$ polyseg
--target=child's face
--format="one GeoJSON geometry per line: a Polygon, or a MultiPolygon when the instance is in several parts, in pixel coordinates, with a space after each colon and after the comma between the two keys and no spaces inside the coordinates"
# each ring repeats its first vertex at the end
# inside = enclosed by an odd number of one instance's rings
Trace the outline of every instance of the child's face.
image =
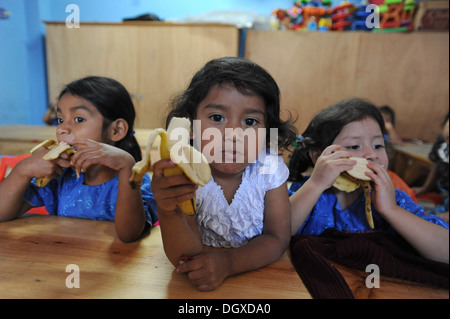
{"type": "Polygon", "coordinates": [[[63,141],[70,144],[82,138],[87,138],[99,142],[104,142],[102,133],[103,123],[103,117],[94,105],[85,99],[69,94],[65,94],[59,101],[57,107],[57,119],[58,123],[57,128],[56,135],[58,142],[63,141]]]}
{"type": "Polygon", "coordinates": [[[343,150],[351,153],[355,157],[362,157],[375,162],[378,164],[383,165],[387,170],[388,166],[388,158],[385,146],[385,142],[379,125],[373,118],[366,118],[356,122],[352,122],[343,127],[343,128],[333,142],[333,144],[341,145],[343,150]]]}
{"type": "Polygon", "coordinates": [[[194,132],[197,145],[201,145],[201,150],[210,163],[213,172],[232,173],[242,172],[250,163],[254,162],[265,145],[265,105],[263,99],[256,95],[243,95],[231,85],[221,86],[216,85],[210,91],[203,101],[198,106],[196,120],[201,120],[201,141],[199,141],[200,136],[194,132]]]}

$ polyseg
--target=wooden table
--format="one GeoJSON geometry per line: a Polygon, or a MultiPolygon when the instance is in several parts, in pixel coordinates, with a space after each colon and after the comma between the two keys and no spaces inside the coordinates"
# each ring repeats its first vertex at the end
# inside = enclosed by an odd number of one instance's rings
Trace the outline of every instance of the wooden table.
{"type": "MultiPolygon", "coordinates": [[[[0,298],[88,298],[92,299],[105,298],[187,299],[311,299],[310,295],[294,268],[287,252],[276,262],[264,268],[227,278],[219,288],[211,292],[199,292],[189,281],[185,275],[174,272],[174,268],[164,254],[159,226],[155,227],[148,236],[134,243],[124,244],[116,236],[113,223],[73,218],[50,216],[29,215],[9,222],[0,223],[0,298]],[[79,266],[79,278],[80,288],[67,288],[65,279],[76,274],[72,268],[66,272],[66,267],[73,264],[79,266]]],[[[423,298],[449,299],[448,289],[440,289],[397,279],[381,277],[380,288],[369,289],[365,285],[367,273],[336,265],[343,275],[357,298],[387,299],[392,298],[423,298]]],[[[293,309],[298,306],[292,302],[293,309]]]]}
{"type": "MultiPolygon", "coordinates": [[[[30,150],[39,143],[47,139],[56,139],[56,126],[22,125],[6,125],[4,126],[0,126],[0,155],[15,155],[28,154],[30,150]]],[[[135,129],[135,137],[144,152],[147,141],[149,135],[152,130],[150,129],[135,129]]]]}
{"type": "Polygon", "coordinates": [[[36,216],[24,217],[0,224],[0,298],[117,298],[204,299],[214,298],[227,299],[257,299],[278,298],[282,299],[311,298],[308,292],[293,267],[287,254],[273,264],[261,269],[228,278],[219,288],[211,292],[199,292],[189,281],[185,275],[174,272],[174,268],[165,255],[162,244],[160,229],[157,225],[146,238],[133,243],[124,244],[116,237],[113,223],[55,216],[36,216]],[[66,274],[66,267],[72,263],[79,267],[80,288],[66,288],[66,278],[74,273],[71,269],[66,274]]]}
{"type": "Polygon", "coordinates": [[[405,143],[402,145],[394,145],[395,155],[393,166],[393,171],[399,175],[409,186],[418,178],[424,175],[427,175],[429,171],[433,168],[434,164],[428,157],[433,145],[429,143],[423,143],[419,144],[413,143],[405,143]]]}

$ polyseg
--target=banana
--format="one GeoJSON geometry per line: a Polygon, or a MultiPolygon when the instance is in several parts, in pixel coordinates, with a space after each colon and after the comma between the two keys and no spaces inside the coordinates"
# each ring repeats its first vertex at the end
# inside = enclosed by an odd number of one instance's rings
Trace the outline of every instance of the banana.
{"type": "Polygon", "coordinates": [[[349,170],[347,172],[350,176],[358,180],[368,181],[372,180],[367,176],[364,174],[367,172],[371,172],[371,170],[367,167],[368,163],[368,160],[364,158],[358,157],[351,157],[348,159],[355,160],[356,164],[349,170]]]}
{"type": "Polygon", "coordinates": [[[365,210],[366,218],[370,227],[373,229],[374,229],[374,225],[371,207],[371,197],[370,192],[371,188],[370,183],[369,181],[363,181],[362,184],[363,189],[365,197],[365,210]]]}
{"type": "MultiPolygon", "coordinates": [[[[189,144],[189,134],[183,136],[180,141],[172,140],[170,135],[177,129],[184,129],[186,133],[190,133],[190,119],[174,117],[170,122],[167,131],[161,128],[157,128],[150,133],[146,147],[146,150],[142,160],[136,163],[132,169],[132,175],[129,181],[133,188],[142,184],[142,179],[145,174],[152,169],[152,163],[150,153],[155,141],[158,136],[160,137],[159,152],[161,159],[170,159],[178,165],[173,168],[168,168],[163,170],[163,175],[166,176],[186,175],[193,183],[203,186],[208,183],[211,177],[211,171],[208,163],[204,155],[189,144]]],[[[184,214],[192,216],[196,213],[195,197],[177,205],[182,210],[184,214]]]]}
{"type": "Polygon", "coordinates": [[[342,191],[348,192],[352,192],[362,186],[364,191],[365,199],[365,212],[368,223],[371,228],[374,229],[374,225],[371,207],[371,197],[370,192],[371,188],[370,183],[371,179],[364,173],[371,170],[367,167],[368,162],[366,158],[351,157],[349,158],[358,162],[349,170],[340,174],[333,185],[333,186],[342,191]]]}
{"type": "MultiPolygon", "coordinates": [[[[58,158],[64,152],[71,156],[76,152],[70,145],[65,142],[58,143],[57,141],[53,140],[46,140],[41,143],[37,145],[32,149],[31,148],[30,153],[34,153],[38,148],[44,147],[51,150],[43,156],[43,160],[53,160],[58,158]]],[[[36,185],[39,187],[44,187],[48,184],[51,179],[46,177],[42,178],[36,178],[36,185]]],[[[77,177],[79,177],[78,174],[77,172],[77,177]]]]}
{"type": "Polygon", "coordinates": [[[352,192],[359,188],[362,184],[360,182],[343,173],[342,174],[338,176],[338,177],[334,183],[333,186],[342,191],[348,192],[352,192]]]}
{"type": "Polygon", "coordinates": [[[54,148],[58,143],[54,140],[50,140],[48,139],[46,140],[45,140],[30,150],[30,153],[33,153],[38,149],[42,147],[44,147],[50,149],[54,148]]]}

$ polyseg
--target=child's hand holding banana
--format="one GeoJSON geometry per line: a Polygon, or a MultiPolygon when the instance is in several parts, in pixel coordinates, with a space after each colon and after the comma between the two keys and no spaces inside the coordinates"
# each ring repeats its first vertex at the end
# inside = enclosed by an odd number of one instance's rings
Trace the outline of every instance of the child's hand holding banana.
{"type": "MultiPolygon", "coordinates": [[[[204,155],[189,144],[190,120],[186,118],[180,118],[174,117],[169,124],[167,131],[161,128],[156,129],[152,131],[148,139],[145,153],[142,160],[134,165],[130,182],[133,187],[140,185],[143,177],[146,173],[152,169],[151,154],[150,156],[152,146],[159,135],[160,139],[159,152],[161,159],[169,159],[177,165],[176,167],[163,169],[163,176],[185,175],[194,183],[203,186],[210,181],[211,175],[211,171],[208,163],[204,155]],[[177,128],[179,133],[187,133],[179,140],[174,140],[177,136],[171,136],[173,133],[177,134],[177,128]]],[[[182,202],[177,206],[187,215],[195,215],[196,209],[195,198],[182,202]]]]}
{"type": "MultiPolygon", "coordinates": [[[[46,140],[34,147],[29,153],[33,153],[37,150],[42,147],[49,149],[51,150],[43,156],[43,159],[48,161],[57,159],[61,154],[65,153],[70,157],[75,154],[75,150],[68,144],[64,142],[59,143],[54,140],[46,140]]],[[[45,177],[41,178],[36,178],[36,185],[39,187],[44,187],[50,182],[51,178],[45,177]]]]}
{"type": "Polygon", "coordinates": [[[366,158],[353,157],[349,158],[356,161],[356,163],[352,169],[342,173],[336,180],[333,186],[342,191],[348,192],[352,192],[362,186],[364,191],[365,199],[365,207],[366,217],[369,225],[373,230],[374,224],[372,215],[371,204],[371,197],[370,192],[371,188],[370,183],[371,179],[364,173],[371,171],[367,166],[368,162],[366,158]]]}

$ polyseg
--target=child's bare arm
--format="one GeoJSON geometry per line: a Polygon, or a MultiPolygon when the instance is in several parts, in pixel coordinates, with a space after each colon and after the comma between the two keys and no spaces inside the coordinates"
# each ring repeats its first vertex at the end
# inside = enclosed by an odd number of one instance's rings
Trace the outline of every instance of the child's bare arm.
{"type": "Polygon", "coordinates": [[[94,165],[101,165],[118,172],[119,177],[118,192],[115,214],[115,225],[117,236],[124,242],[131,242],[140,238],[144,231],[145,227],[145,213],[142,196],[140,188],[133,189],[128,182],[131,176],[132,168],[135,163],[133,156],[124,150],[108,144],[100,143],[88,139],[82,140],[76,142],[77,150],[71,161],[77,172],[86,172],[88,168],[94,165]]]}
{"type": "Polygon", "coordinates": [[[268,192],[265,199],[266,205],[263,234],[252,239],[247,244],[242,247],[204,253],[192,257],[191,261],[183,262],[176,270],[181,273],[188,273],[188,278],[196,285],[199,290],[206,291],[212,290],[216,288],[229,276],[251,270],[257,269],[267,265],[279,259],[288,246],[290,237],[290,207],[288,197],[287,187],[285,183],[278,188],[268,192]]]}
{"type": "Polygon", "coordinates": [[[43,160],[42,158],[48,151],[48,149],[42,148],[33,153],[30,157],[24,159],[17,164],[5,180],[0,185],[0,202],[2,203],[0,206],[0,221],[5,221],[13,219],[24,213],[33,206],[25,202],[23,199],[25,192],[29,186],[31,181],[35,177],[43,177],[56,178],[63,172],[62,168],[70,166],[66,156],[50,161],[43,160]]]}
{"type": "Polygon", "coordinates": [[[19,173],[18,169],[14,169],[9,175],[0,185],[0,201],[3,205],[0,205],[0,221],[7,221],[15,218],[19,216],[24,213],[28,209],[32,207],[23,200],[23,196],[31,181],[31,178],[27,178],[19,173]]]}
{"type": "Polygon", "coordinates": [[[131,155],[128,160],[124,162],[129,163],[119,170],[119,178],[118,193],[115,216],[115,226],[118,237],[124,242],[131,242],[140,238],[145,230],[145,224],[146,222],[145,211],[140,187],[132,188],[129,182],[131,175],[132,168],[135,162],[131,155]]]}
{"type": "Polygon", "coordinates": [[[312,157],[312,159],[315,164],[314,169],[310,177],[298,191],[290,197],[292,218],[291,231],[292,235],[296,234],[307,218],[309,214],[314,207],[322,193],[333,185],[339,175],[344,171],[351,169],[356,162],[347,158],[351,155],[344,151],[336,152],[341,147],[338,145],[331,145],[324,150],[317,159],[312,157]]]}
{"type": "Polygon", "coordinates": [[[423,256],[429,259],[441,262],[449,263],[449,231],[445,228],[425,220],[407,211],[396,204],[395,193],[395,188],[385,168],[372,162],[368,166],[375,173],[368,173],[374,182],[375,186],[372,194],[374,206],[376,209],[391,226],[406,240],[423,256]]]}
{"type": "Polygon", "coordinates": [[[169,160],[160,160],[154,164],[152,180],[152,189],[157,205],[157,210],[165,253],[174,266],[178,266],[180,260],[183,255],[190,256],[197,255],[203,251],[203,247],[194,217],[185,215],[181,210],[176,207],[177,204],[194,197],[197,186],[190,181],[186,176],[182,175],[167,177],[163,177],[163,169],[177,166],[169,160]]]}
{"type": "Polygon", "coordinates": [[[232,249],[228,251],[232,266],[231,270],[231,274],[236,274],[251,270],[260,268],[278,260],[285,251],[289,245],[291,224],[290,215],[290,205],[286,182],[281,185],[277,188],[267,192],[265,198],[265,204],[264,225],[262,235],[256,237],[250,240],[248,244],[237,249],[232,249]]]}

